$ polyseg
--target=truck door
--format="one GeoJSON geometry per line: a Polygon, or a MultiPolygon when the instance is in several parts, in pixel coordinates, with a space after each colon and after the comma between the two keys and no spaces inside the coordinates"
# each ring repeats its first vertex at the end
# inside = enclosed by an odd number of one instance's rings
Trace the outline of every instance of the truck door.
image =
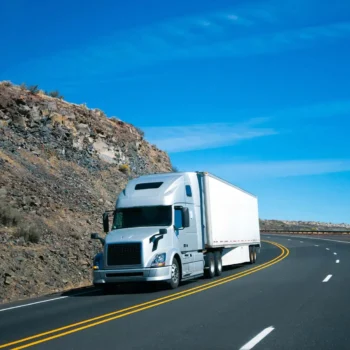
{"type": "MultiPolygon", "coordinates": [[[[196,231],[192,228],[196,226],[195,225],[193,218],[193,214],[194,213],[190,214],[190,227],[185,228],[181,229],[175,229],[175,233],[179,241],[179,247],[181,251],[181,252],[196,251],[197,249],[197,238],[196,231]]],[[[181,207],[175,207],[175,227],[177,228],[181,228],[182,226],[182,214],[181,207]]]]}

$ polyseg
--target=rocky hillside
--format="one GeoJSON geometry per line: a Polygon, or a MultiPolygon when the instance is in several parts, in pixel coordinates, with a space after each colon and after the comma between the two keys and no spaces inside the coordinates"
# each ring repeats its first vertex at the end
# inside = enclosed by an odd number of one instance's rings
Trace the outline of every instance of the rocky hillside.
{"type": "Polygon", "coordinates": [[[307,221],[302,221],[270,220],[260,220],[260,226],[261,230],[289,230],[296,231],[300,230],[305,231],[307,230],[312,231],[350,231],[350,224],[341,223],[337,224],[323,222],[307,221]]]}
{"type": "Polygon", "coordinates": [[[169,158],[166,154],[144,140],[142,132],[133,126],[115,118],[109,118],[99,109],[89,109],[83,105],[70,104],[60,99],[51,97],[35,90],[30,92],[24,87],[15,86],[3,81],[0,85],[0,302],[18,299],[41,294],[90,284],[92,258],[100,247],[99,243],[89,239],[91,232],[101,232],[101,215],[105,209],[112,209],[118,193],[124,186],[128,178],[147,173],[168,172],[172,170],[169,158]]]}

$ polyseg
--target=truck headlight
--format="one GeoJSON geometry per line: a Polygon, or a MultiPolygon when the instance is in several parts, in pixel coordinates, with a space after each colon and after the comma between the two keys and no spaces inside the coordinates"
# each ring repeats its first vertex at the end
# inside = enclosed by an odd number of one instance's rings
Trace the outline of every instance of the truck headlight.
{"type": "Polygon", "coordinates": [[[99,253],[94,257],[93,262],[93,270],[99,270],[103,268],[103,254],[101,253],[99,253]]]}
{"type": "Polygon", "coordinates": [[[165,266],[166,258],[166,253],[161,253],[163,254],[157,254],[151,265],[151,267],[161,267],[165,266]]]}

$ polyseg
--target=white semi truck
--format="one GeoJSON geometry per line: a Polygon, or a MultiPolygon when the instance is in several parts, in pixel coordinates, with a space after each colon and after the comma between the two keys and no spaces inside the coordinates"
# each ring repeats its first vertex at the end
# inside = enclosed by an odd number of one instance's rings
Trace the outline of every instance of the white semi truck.
{"type": "Polygon", "coordinates": [[[125,189],[119,194],[114,211],[111,231],[109,225],[109,211],[103,214],[103,224],[106,237],[102,238],[96,233],[91,234],[91,239],[99,239],[103,246],[103,251],[96,255],[93,262],[93,284],[106,289],[116,283],[136,281],[166,281],[171,288],[176,288],[181,281],[196,278],[204,275],[210,278],[221,275],[223,266],[256,262],[257,252],[261,247],[257,197],[207,172],[179,172],[141,176],[129,181],[125,189]]]}

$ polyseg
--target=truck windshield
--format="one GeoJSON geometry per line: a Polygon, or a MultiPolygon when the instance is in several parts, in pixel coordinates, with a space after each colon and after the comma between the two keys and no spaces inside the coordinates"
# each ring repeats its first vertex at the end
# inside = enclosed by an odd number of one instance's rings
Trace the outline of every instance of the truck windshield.
{"type": "Polygon", "coordinates": [[[146,207],[120,208],[116,210],[113,221],[112,229],[118,229],[136,227],[159,226],[170,226],[172,222],[172,206],[148,206],[146,207]]]}

